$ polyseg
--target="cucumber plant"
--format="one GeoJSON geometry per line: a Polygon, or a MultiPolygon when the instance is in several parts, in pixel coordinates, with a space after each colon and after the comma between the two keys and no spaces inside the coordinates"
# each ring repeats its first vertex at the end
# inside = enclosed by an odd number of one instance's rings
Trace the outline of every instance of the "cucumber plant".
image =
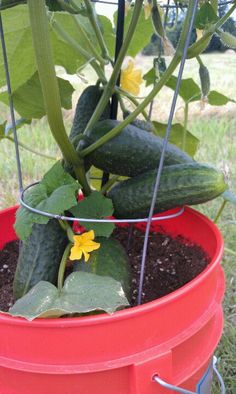
{"type": "MultiPolygon", "coordinates": [[[[132,3],[126,16],[125,37],[118,56],[114,62],[114,33],[110,21],[103,16],[98,16],[91,0],[57,0],[50,2],[42,0],[15,1],[1,3],[0,7],[7,23],[12,23],[16,15],[20,16],[18,23],[6,38],[10,45],[18,31],[31,38],[24,45],[24,55],[30,56],[28,67],[17,60],[18,69],[12,65],[13,97],[17,110],[28,115],[29,120],[46,114],[52,135],[61,151],[62,158],[44,175],[41,181],[26,191],[24,195],[25,202],[36,210],[54,215],[54,219],[30,211],[23,206],[17,212],[15,229],[23,244],[14,283],[14,293],[17,300],[9,312],[30,319],[37,317],[54,317],[103,311],[110,313],[129,305],[130,275],[126,252],[120,244],[111,237],[115,225],[108,220],[98,222],[114,215],[118,218],[143,218],[148,214],[156,172],[163,146],[160,123],[147,115],[148,106],[165,85],[174,89],[177,81],[173,74],[181,61],[189,24],[194,9],[194,0],[189,0],[182,31],[178,45],[168,66],[157,73],[155,66],[146,74],[146,80],[152,87],[147,96],[141,100],[132,94],[141,80],[140,73],[130,61],[125,74],[130,78],[125,85],[131,87],[125,91],[117,85],[126,56],[135,56],[147,42],[155,29],[165,42],[166,34],[156,1],[149,4],[153,11],[144,15],[143,0],[136,0],[132,3]],[[69,136],[66,130],[62,114],[63,102],[67,103],[73,91],[67,82],[61,82],[57,76],[55,65],[62,65],[69,74],[89,65],[97,75],[97,82],[91,81],[80,96],[69,136]],[[94,190],[89,179],[91,165],[113,175],[100,190],[94,190]],[[124,115],[122,120],[111,119],[110,103],[115,94],[124,115]],[[69,261],[77,269],[65,278],[65,272],[69,261]],[[72,224],[75,217],[88,219],[80,227],[72,224]],[[127,111],[126,100],[133,102],[134,111],[127,111]],[[139,115],[144,115],[144,120],[137,119],[139,115]],[[144,29],[149,34],[139,34],[144,29]],[[70,217],[71,221],[65,220],[64,216],[70,217]]],[[[159,212],[185,204],[192,205],[206,202],[222,194],[227,188],[223,174],[215,168],[198,163],[193,159],[198,145],[196,139],[187,129],[188,110],[185,110],[185,121],[180,133],[172,132],[173,143],[168,144],[155,212],[159,212]]],[[[236,8],[234,3],[221,19],[207,2],[207,8],[200,3],[196,20],[197,28],[203,30],[202,37],[188,48],[187,58],[196,58],[200,65],[201,89],[191,80],[182,81],[179,93],[187,107],[192,102],[211,95],[211,102],[214,106],[214,96],[210,90],[209,75],[199,56],[210,40],[236,8]]],[[[22,50],[18,42],[18,53],[22,50]]],[[[10,58],[14,63],[14,52],[10,58]]]]}

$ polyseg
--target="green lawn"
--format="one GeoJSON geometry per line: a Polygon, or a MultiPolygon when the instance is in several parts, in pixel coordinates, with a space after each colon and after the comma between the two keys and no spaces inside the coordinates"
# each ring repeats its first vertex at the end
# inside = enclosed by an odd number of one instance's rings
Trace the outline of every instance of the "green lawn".
{"type": "MultiPolygon", "coordinates": [[[[231,103],[223,107],[211,107],[207,105],[204,110],[200,109],[199,103],[191,105],[190,112],[189,130],[197,137],[201,138],[201,144],[196,157],[199,161],[213,164],[228,171],[231,189],[236,193],[236,120],[235,116],[236,104],[231,103]]],[[[224,236],[226,248],[233,251],[226,252],[223,262],[227,280],[227,289],[224,303],[225,319],[225,325],[223,337],[217,351],[219,359],[219,368],[224,378],[227,388],[227,394],[236,394],[236,295],[236,224],[230,223],[236,220],[236,207],[228,204],[218,224],[224,236]]],[[[17,203],[18,193],[18,186],[14,146],[10,141],[1,141],[0,146],[0,209],[17,203]]],[[[211,74],[212,88],[220,91],[236,100],[236,81],[235,77],[236,61],[236,55],[229,54],[219,55],[203,55],[203,60],[209,67],[211,74]]],[[[59,153],[52,140],[45,119],[30,126],[26,126],[19,130],[19,140],[23,143],[40,152],[55,157],[59,157],[59,153]]],[[[53,160],[37,156],[20,148],[24,183],[25,186],[34,181],[38,180],[42,175],[52,164],[53,160]]],[[[154,120],[166,121],[173,92],[167,89],[155,100],[154,109],[154,120]]],[[[219,197],[218,199],[199,208],[213,220],[222,202],[219,197]]],[[[186,66],[185,77],[193,77],[199,83],[197,62],[191,59],[186,66]]],[[[183,118],[183,105],[179,99],[175,117],[175,121],[181,122],[183,118]]],[[[151,65],[152,59],[139,57],[138,62],[143,69],[148,70],[151,65]]],[[[71,123],[72,113],[66,113],[66,123],[69,129],[71,123]]],[[[216,386],[213,390],[213,394],[220,392],[216,386]]],[[[6,113],[6,109],[2,107],[2,114],[6,113]]],[[[146,94],[146,90],[143,88],[142,94],[146,94]]],[[[75,85],[79,84],[77,79],[75,85]]]]}

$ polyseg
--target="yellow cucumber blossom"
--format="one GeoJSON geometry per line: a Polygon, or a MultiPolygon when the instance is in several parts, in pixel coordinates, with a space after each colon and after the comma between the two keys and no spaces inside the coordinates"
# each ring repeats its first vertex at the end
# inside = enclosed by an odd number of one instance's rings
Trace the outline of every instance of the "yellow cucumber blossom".
{"type": "Polygon", "coordinates": [[[144,10],[145,20],[146,20],[151,16],[152,6],[152,0],[144,0],[144,10]]]}
{"type": "Polygon", "coordinates": [[[136,96],[139,94],[140,90],[140,86],[143,82],[142,77],[142,72],[140,69],[136,69],[135,66],[134,62],[131,58],[128,63],[128,66],[121,71],[121,88],[126,91],[136,96]]]}
{"type": "Polygon", "coordinates": [[[93,251],[98,249],[100,247],[100,243],[95,242],[93,241],[95,237],[94,232],[95,231],[91,230],[80,235],[74,235],[73,238],[74,242],[74,246],[71,248],[70,259],[71,260],[80,260],[82,257],[83,254],[86,263],[89,259],[90,255],[89,253],[93,251]]]}

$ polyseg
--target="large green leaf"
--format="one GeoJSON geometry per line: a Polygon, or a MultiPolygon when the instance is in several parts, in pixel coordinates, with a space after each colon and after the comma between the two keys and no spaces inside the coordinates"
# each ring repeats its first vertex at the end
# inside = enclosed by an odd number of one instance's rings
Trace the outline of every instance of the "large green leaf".
{"type": "MultiPolygon", "coordinates": [[[[12,96],[14,102],[14,106],[19,115],[26,119],[39,118],[43,117],[46,113],[44,105],[44,101],[40,83],[37,71],[36,73],[13,93],[12,96]]],[[[60,78],[57,78],[60,92],[62,107],[69,110],[72,106],[72,96],[74,89],[70,83],[70,82],[60,78]]],[[[0,100],[6,104],[8,104],[8,94],[3,92],[0,96],[0,100]]]]}
{"type": "MultiPolygon", "coordinates": [[[[70,210],[75,217],[78,217],[92,219],[102,219],[112,215],[113,211],[113,205],[111,200],[105,197],[98,191],[94,191],[92,194],[81,201],[74,207],[70,210]]],[[[88,230],[94,230],[96,236],[109,237],[114,229],[114,223],[107,223],[85,222],[80,223],[88,230]]]]}
{"type": "Polygon", "coordinates": [[[127,297],[131,296],[130,295],[131,283],[130,266],[128,257],[124,248],[117,239],[111,238],[97,237],[96,242],[100,243],[100,248],[92,252],[88,262],[82,262],[80,261],[77,263],[78,271],[82,271],[94,273],[94,274],[104,276],[109,276],[121,283],[127,297]]]}
{"type": "Polygon", "coordinates": [[[110,56],[114,56],[115,50],[115,38],[116,40],[115,32],[112,25],[111,21],[107,17],[100,15],[99,16],[99,21],[102,28],[103,36],[110,55],[110,56]]]}
{"type": "MultiPolygon", "coordinates": [[[[191,77],[186,79],[182,79],[180,86],[179,92],[179,96],[187,103],[200,100],[201,98],[201,90],[200,88],[191,77]]],[[[173,90],[175,90],[177,82],[177,77],[173,76],[171,76],[165,85],[173,90]]]]}
{"type": "MultiPolygon", "coordinates": [[[[46,4],[52,12],[53,11],[61,11],[64,9],[61,4],[64,2],[67,6],[70,1],[64,0],[46,0],[46,4]]],[[[0,10],[4,10],[18,5],[27,3],[27,0],[0,0],[0,10]]]]}
{"type": "MultiPolygon", "coordinates": [[[[13,92],[31,78],[37,69],[32,42],[32,37],[27,6],[25,5],[19,5],[19,6],[3,11],[3,22],[7,51],[12,89],[13,92]]],[[[73,74],[82,66],[87,62],[74,48],[60,38],[51,27],[51,37],[55,62],[55,65],[64,66],[67,72],[73,74]]],[[[54,12],[53,17],[60,25],[63,29],[67,31],[83,48],[87,49],[86,44],[82,36],[77,32],[75,22],[72,15],[62,12],[54,12]]],[[[89,24],[87,18],[80,16],[76,16],[84,28],[89,38],[93,41],[93,34],[89,24]]],[[[5,85],[5,78],[3,61],[1,51],[0,53],[0,87],[5,85]]]]}
{"type": "MultiPolygon", "coordinates": [[[[144,12],[145,11],[142,11],[133,37],[129,45],[128,52],[127,50],[127,55],[134,57],[150,42],[151,35],[155,32],[154,31],[152,23],[151,18],[145,19],[144,12]]],[[[131,20],[133,11],[133,7],[128,13],[125,18],[125,24],[124,35],[126,34],[128,29],[130,25],[131,20]]],[[[117,13],[114,14],[115,23],[116,25],[117,17],[117,13]]]]}
{"type": "MultiPolygon", "coordinates": [[[[60,162],[57,162],[48,172],[44,177],[40,183],[34,186],[26,192],[24,200],[29,206],[48,213],[61,215],[62,214],[76,204],[76,192],[78,191],[79,185],[63,168],[60,162]]],[[[15,229],[20,239],[26,241],[31,233],[33,224],[35,223],[42,224],[46,224],[50,218],[32,212],[22,206],[17,212],[15,225],[15,229]]]]}
{"type": "MultiPolygon", "coordinates": [[[[177,146],[181,149],[187,152],[190,156],[194,157],[199,145],[199,140],[192,134],[187,130],[186,129],[186,134],[185,134],[184,127],[180,124],[173,124],[171,127],[171,131],[169,141],[170,142],[177,146]],[[183,146],[184,137],[184,133],[185,135],[185,146],[183,146]]],[[[153,121],[153,125],[154,125],[156,130],[155,134],[159,136],[164,137],[166,132],[167,124],[160,123],[155,121],[153,121]]]]}
{"type": "Polygon", "coordinates": [[[228,103],[229,102],[233,102],[235,103],[236,101],[216,91],[211,91],[208,96],[208,103],[213,106],[222,106],[228,103]]]}
{"type": "Polygon", "coordinates": [[[41,281],[35,286],[24,296],[20,299],[10,308],[9,313],[14,316],[20,316],[32,320],[38,317],[45,318],[54,318],[70,314],[85,314],[91,312],[103,311],[111,314],[117,310],[129,306],[129,302],[126,298],[120,283],[109,277],[104,277],[84,272],[75,272],[68,276],[61,291],[49,282],[41,281]]]}
{"type": "Polygon", "coordinates": [[[198,29],[206,29],[211,25],[215,23],[216,23],[219,18],[216,13],[213,7],[209,2],[205,2],[197,13],[195,21],[195,27],[198,29]]]}

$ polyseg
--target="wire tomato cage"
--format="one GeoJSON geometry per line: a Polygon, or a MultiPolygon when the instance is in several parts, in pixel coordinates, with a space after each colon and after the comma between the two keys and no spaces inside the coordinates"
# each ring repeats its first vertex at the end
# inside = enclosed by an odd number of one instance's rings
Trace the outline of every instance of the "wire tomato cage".
{"type": "MultiPolygon", "coordinates": [[[[15,112],[13,103],[11,85],[6,46],[5,44],[4,31],[0,12],[0,34],[7,87],[9,98],[10,113],[14,138],[20,197],[20,204],[32,212],[46,217],[70,221],[105,223],[109,222],[118,223],[128,223],[133,224],[135,223],[146,222],[146,226],[144,240],[141,264],[140,277],[138,291],[138,305],[142,304],[142,292],[144,281],[145,268],[148,244],[150,230],[152,221],[157,221],[175,218],[183,213],[184,207],[180,208],[179,211],[172,214],[162,215],[158,217],[154,216],[154,211],[155,203],[158,197],[158,193],[162,171],[164,164],[164,160],[175,110],[186,58],[188,48],[190,43],[190,39],[198,6],[198,0],[195,0],[192,14],[188,29],[178,73],[176,87],[173,96],[165,135],[163,141],[163,146],[159,164],[156,170],[156,177],[153,190],[153,194],[148,217],[140,219],[101,219],[75,218],[59,215],[54,215],[47,212],[36,209],[28,205],[24,200],[25,192],[37,183],[33,183],[26,187],[23,186],[23,180],[16,126],[15,112]]],[[[92,1],[109,5],[117,5],[117,26],[116,33],[115,62],[122,46],[124,34],[125,8],[125,0],[118,0],[118,2],[96,0],[92,1]]],[[[111,108],[110,119],[116,119],[118,110],[118,99],[114,93],[111,100],[111,108]]],[[[106,183],[109,178],[109,173],[103,173],[102,180],[102,186],[106,183]]],[[[166,16],[170,5],[170,0],[169,0],[166,6],[166,16]]],[[[129,238],[131,237],[133,228],[131,225],[130,230],[129,238]]],[[[151,115],[152,107],[151,102],[149,115],[151,115]]],[[[120,82],[120,76],[117,81],[117,86],[120,82]]]]}
{"type": "MultiPolygon", "coordinates": [[[[14,138],[16,159],[20,197],[20,204],[31,212],[47,217],[72,222],[117,223],[127,223],[131,224],[129,231],[129,239],[132,236],[133,224],[142,223],[146,223],[141,265],[140,276],[138,291],[138,305],[142,304],[142,293],[149,236],[152,221],[161,221],[178,217],[185,211],[183,206],[173,213],[168,214],[154,215],[154,211],[155,203],[158,197],[158,193],[162,171],[163,170],[165,154],[170,134],[171,127],[176,107],[177,99],[179,91],[191,36],[198,5],[198,0],[195,0],[192,14],[188,29],[178,73],[176,86],[172,100],[160,160],[156,170],[156,177],[148,217],[139,219],[117,219],[113,218],[97,219],[92,219],[77,217],[71,217],[60,215],[55,215],[32,207],[24,201],[25,192],[40,182],[33,183],[24,188],[23,181],[21,163],[20,157],[14,106],[12,95],[11,85],[6,46],[2,21],[1,12],[0,13],[0,35],[7,88],[9,99],[10,114],[14,138]]],[[[125,0],[112,1],[100,0],[90,0],[94,3],[101,3],[103,4],[117,6],[117,24],[115,54],[115,62],[122,46],[124,33],[125,7],[125,0]]],[[[158,384],[167,389],[173,390],[177,392],[189,394],[197,394],[172,385],[164,381],[159,376],[154,376],[153,380],[158,384]]],[[[184,9],[188,6],[187,4],[175,3],[171,4],[171,0],[167,0],[166,4],[161,3],[160,5],[165,11],[165,23],[166,25],[168,9],[180,7],[184,9]]],[[[117,119],[118,105],[117,96],[113,94],[111,102],[111,108],[110,119],[117,119]]],[[[218,379],[221,389],[221,393],[225,394],[225,386],[222,378],[216,367],[217,358],[214,355],[213,362],[213,369],[218,379]]],[[[109,178],[109,173],[103,173],[102,178],[92,178],[101,180],[103,186],[109,178]]],[[[233,0],[223,2],[219,2],[218,7],[233,3],[233,0]]],[[[152,102],[149,111],[149,117],[151,117],[152,109],[152,102]]],[[[117,84],[119,87],[120,78],[118,78],[117,84]]]]}

